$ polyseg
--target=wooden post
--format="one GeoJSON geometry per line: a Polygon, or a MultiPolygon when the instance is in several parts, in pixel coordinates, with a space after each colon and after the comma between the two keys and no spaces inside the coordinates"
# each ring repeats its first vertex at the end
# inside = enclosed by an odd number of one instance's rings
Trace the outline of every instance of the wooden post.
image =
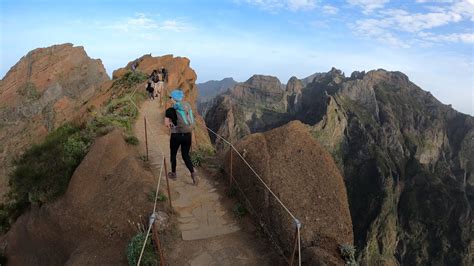
{"type": "Polygon", "coordinates": [[[163,160],[165,171],[167,185],[167,189],[169,201],[170,208],[172,211],[172,206],[171,197],[169,181],[168,176],[168,172],[167,168],[166,157],[164,157],[163,160]]]}
{"type": "Polygon", "coordinates": [[[298,238],[298,229],[297,227],[295,231],[294,242],[294,248],[290,258],[290,262],[289,265],[292,266],[293,266],[293,263],[296,252],[297,247],[298,243],[297,244],[298,238]]]}
{"type": "Polygon", "coordinates": [[[155,222],[152,226],[152,234],[155,242],[157,246],[157,248],[159,252],[160,260],[160,265],[162,266],[166,266],[165,261],[163,253],[161,246],[161,245],[158,234],[157,235],[157,230],[155,228],[155,222]]]}
{"type": "Polygon", "coordinates": [[[146,150],[146,158],[148,162],[149,160],[148,144],[147,135],[147,126],[146,117],[144,117],[145,134],[145,138],[146,150]]]}

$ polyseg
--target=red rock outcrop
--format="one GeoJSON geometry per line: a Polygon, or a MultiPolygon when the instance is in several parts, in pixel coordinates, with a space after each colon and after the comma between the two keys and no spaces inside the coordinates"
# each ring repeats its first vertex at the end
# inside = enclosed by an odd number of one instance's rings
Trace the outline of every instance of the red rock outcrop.
{"type": "MultiPolygon", "coordinates": [[[[344,181],[330,153],[310,135],[309,127],[298,121],[293,121],[281,127],[266,132],[249,135],[237,143],[236,147],[243,156],[295,216],[299,219],[302,224],[301,234],[303,259],[307,265],[320,265],[317,263],[327,263],[323,265],[333,265],[344,264],[339,254],[338,245],[353,243],[353,237],[352,224],[344,181]]],[[[251,205],[250,210],[254,211],[286,253],[291,254],[295,227],[292,219],[260,182],[243,161],[239,157],[233,155],[233,175],[239,185],[243,190],[251,205]]],[[[226,169],[229,173],[229,154],[227,154],[227,162],[226,169]]]]}
{"type": "Polygon", "coordinates": [[[48,133],[66,121],[70,121],[77,115],[80,107],[94,96],[102,84],[109,79],[101,61],[92,59],[87,55],[83,47],[79,46],[75,47],[71,44],[63,44],[49,47],[35,49],[20,59],[18,63],[10,69],[0,83],[0,196],[0,201],[7,188],[7,175],[11,168],[11,160],[32,144],[40,142],[48,133]]]}
{"type": "MultiPolygon", "coordinates": [[[[121,77],[131,70],[132,64],[136,63],[136,70],[149,74],[154,70],[158,70],[162,67],[168,70],[168,81],[165,87],[165,95],[178,88],[184,91],[185,96],[184,100],[190,102],[196,117],[197,125],[194,133],[197,146],[205,145],[210,146],[211,145],[204,120],[198,113],[197,108],[198,89],[195,82],[196,82],[197,76],[194,70],[190,66],[190,60],[185,57],[173,57],[173,55],[167,55],[159,57],[154,57],[150,55],[145,55],[137,59],[128,63],[126,67],[117,70],[113,72],[113,80],[117,79],[121,77]]],[[[145,88],[145,83],[143,83],[143,91],[145,88]]]]}

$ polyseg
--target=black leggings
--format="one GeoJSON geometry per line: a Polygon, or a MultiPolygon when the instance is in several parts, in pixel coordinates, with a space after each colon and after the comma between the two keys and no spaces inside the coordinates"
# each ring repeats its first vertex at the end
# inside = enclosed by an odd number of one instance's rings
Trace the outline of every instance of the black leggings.
{"type": "Polygon", "coordinates": [[[193,165],[189,154],[191,146],[192,141],[192,137],[191,133],[172,133],[171,136],[170,142],[171,160],[172,172],[176,173],[176,163],[177,165],[176,156],[179,148],[181,145],[181,151],[182,157],[189,171],[192,173],[194,172],[193,165]]]}

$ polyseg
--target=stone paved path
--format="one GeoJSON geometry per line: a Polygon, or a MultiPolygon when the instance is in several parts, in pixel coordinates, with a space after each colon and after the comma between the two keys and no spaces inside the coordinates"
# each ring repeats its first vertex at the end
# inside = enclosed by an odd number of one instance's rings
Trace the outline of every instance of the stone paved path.
{"type": "MultiPolygon", "coordinates": [[[[178,225],[181,235],[181,241],[178,242],[169,256],[169,265],[269,265],[276,260],[281,260],[270,247],[255,236],[255,228],[245,224],[232,213],[232,207],[223,203],[227,200],[219,194],[219,182],[208,177],[202,172],[198,171],[199,181],[198,187],[193,185],[189,172],[185,166],[180,154],[178,154],[177,175],[177,180],[170,180],[170,185],[172,192],[172,203],[177,215],[178,225]]],[[[161,165],[163,151],[169,164],[169,136],[167,130],[163,125],[163,108],[159,108],[158,102],[145,101],[141,108],[140,116],[135,126],[135,133],[140,141],[141,145],[144,145],[144,136],[143,115],[147,118],[148,141],[150,162],[154,173],[158,176],[161,165]]],[[[163,176],[161,188],[166,189],[166,181],[163,176]]]]}

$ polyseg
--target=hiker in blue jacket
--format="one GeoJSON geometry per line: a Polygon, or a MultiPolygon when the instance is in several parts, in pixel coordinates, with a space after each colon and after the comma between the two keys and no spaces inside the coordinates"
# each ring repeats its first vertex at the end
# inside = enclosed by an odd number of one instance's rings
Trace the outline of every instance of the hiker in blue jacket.
{"type": "Polygon", "coordinates": [[[168,177],[174,179],[176,178],[176,156],[179,148],[181,145],[181,154],[186,166],[191,173],[191,177],[194,185],[198,185],[198,179],[189,154],[192,142],[192,132],[194,128],[195,122],[191,106],[188,102],[183,101],[184,95],[183,91],[176,89],[171,92],[170,97],[173,102],[173,106],[167,109],[165,113],[165,126],[171,129],[170,146],[170,150],[171,172],[168,173],[168,177]]]}

